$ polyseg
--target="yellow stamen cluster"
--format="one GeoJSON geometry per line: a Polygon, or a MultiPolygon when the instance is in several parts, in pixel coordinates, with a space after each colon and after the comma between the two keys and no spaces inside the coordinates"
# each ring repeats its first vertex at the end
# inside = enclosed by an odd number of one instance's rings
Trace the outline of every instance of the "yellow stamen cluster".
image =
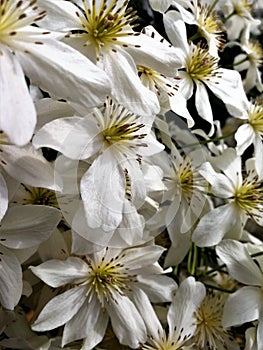
{"type": "Polygon", "coordinates": [[[259,135],[263,135],[263,101],[259,99],[257,99],[254,104],[251,104],[248,114],[249,116],[249,123],[253,128],[255,132],[261,134],[259,135]]]}
{"type": "Polygon", "coordinates": [[[86,295],[90,301],[95,294],[102,306],[104,306],[105,301],[108,302],[109,300],[116,301],[115,297],[116,293],[122,296],[124,295],[124,293],[130,289],[129,284],[134,280],[134,276],[129,275],[127,271],[128,269],[121,263],[121,259],[126,255],[124,253],[118,255],[109,259],[107,256],[108,249],[106,247],[106,252],[99,262],[94,259],[84,258],[85,261],[89,266],[91,270],[88,277],[86,281],[80,285],[87,285],[88,289],[86,295]]]}
{"type": "Polygon", "coordinates": [[[260,41],[249,40],[248,44],[248,48],[249,48],[251,52],[248,55],[249,62],[250,61],[254,63],[259,67],[260,66],[262,66],[263,62],[263,49],[259,42],[260,41]]]}
{"type": "Polygon", "coordinates": [[[199,15],[197,19],[197,21],[199,25],[198,30],[202,36],[206,37],[207,32],[210,36],[214,36],[216,39],[218,49],[222,49],[223,43],[224,43],[223,34],[223,23],[220,19],[219,21],[218,15],[216,11],[211,11],[211,6],[207,4],[201,5],[203,4],[199,4],[199,15]]]}
{"type": "Polygon", "coordinates": [[[153,91],[158,95],[160,95],[161,91],[165,91],[171,98],[174,94],[174,91],[178,91],[178,86],[174,81],[179,79],[179,77],[174,77],[169,79],[164,75],[148,67],[147,67],[139,65],[137,67],[140,78],[143,84],[148,88],[153,91]]]}
{"type": "Polygon", "coordinates": [[[210,292],[204,299],[202,303],[196,313],[196,329],[194,337],[196,344],[198,349],[203,349],[206,347],[212,350],[218,350],[218,343],[225,344],[225,339],[229,337],[228,333],[223,329],[222,324],[222,318],[224,303],[225,300],[223,295],[218,293],[210,292]]]}
{"type": "Polygon", "coordinates": [[[40,20],[45,16],[46,12],[42,11],[38,12],[38,8],[36,5],[37,0],[27,1],[29,0],[0,0],[0,41],[8,45],[9,45],[12,40],[12,37],[16,36],[19,29],[32,24],[40,20]]]}
{"type": "Polygon", "coordinates": [[[70,36],[85,38],[85,45],[87,46],[91,44],[95,46],[97,59],[99,60],[101,53],[101,48],[104,47],[110,48],[114,51],[114,46],[119,44],[125,46],[120,39],[125,36],[138,34],[131,29],[136,26],[131,24],[133,22],[137,19],[136,12],[131,8],[127,8],[128,1],[121,2],[117,0],[111,1],[109,5],[107,0],[102,0],[99,6],[95,0],[92,1],[91,8],[86,0],[83,0],[84,13],[80,12],[75,13],[79,17],[83,30],[77,33],[71,33],[70,36]]]}
{"type": "Polygon", "coordinates": [[[47,189],[34,187],[23,185],[24,188],[26,192],[25,191],[25,196],[21,199],[23,200],[12,201],[15,203],[26,204],[45,205],[54,207],[58,207],[57,198],[56,199],[56,194],[54,191],[47,189]]]}
{"type": "Polygon", "coordinates": [[[201,82],[207,82],[212,79],[216,77],[220,78],[218,71],[218,58],[214,57],[210,55],[207,49],[203,48],[199,45],[195,46],[192,46],[191,52],[189,54],[186,61],[186,68],[185,66],[186,71],[192,80],[196,82],[196,83],[201,82]]]}
{"type": "Polygon", "coordinates": [[[183,336],[182,334],[184,330],[183,331],[183,327],[178,333],[175,328],[174,333],[173,335],[168,337],[165,333],[157,339],[155,339],[151,336],[149,337],[149,341],[151,345],[146,344],[142,346],[142,350],[178,350],[183,349],[183,345],[187,342],[186,341],[192,337],[192,334],[187,334],[183,336]]]}
{"type": "Polygon", "coordinates": [[[141,129],[146,125],[136,122],[140,117],[130,112],[124,107],[118,104],[114,104],[111,99],[107,99],[105,106],[104,113],[103,128],[102,135],[105,141],[106,146],[118,145],[119,146],[124,145],[133,148],[137,146],[147,146],[146,144],[140,141],[140,140],[145,138],[146,134],[140,133],[140,129],[141,129]]]}
{"type": "Polygon", "coordinates": [[[234,13],[241,17],[247,17],[247,12],[251,12],[253,8],[253,4],[251,0],[243,0],[239,1],[240,0],[233,2],[233,7],[234,13]]]}
{"type": "Polygon", "coordinates": [[[242,210],[246,212],[246,214],[255,219],[263,214],[263,191],[262,182],[258,181],[257,177],[252,178],[246,177],[241,186],[236,189],[234,196],[234,200],[237,206],[242,210]]]}

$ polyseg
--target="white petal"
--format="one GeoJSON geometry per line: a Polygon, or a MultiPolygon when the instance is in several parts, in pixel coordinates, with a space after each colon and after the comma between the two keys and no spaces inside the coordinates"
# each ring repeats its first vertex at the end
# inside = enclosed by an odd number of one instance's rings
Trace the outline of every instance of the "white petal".
{"type": "Polygon", "coordinates": [[[136,288],[133,292],[133,299],[137,308],[139,311],[141,315],[144,320],[147,330],[147,333],[155,339],[159,339],[160,337],[164,335],[164,331],[160,322],[150,302],[148,297],[145,293],[145,292],[138,288],[136,288]]]}
{"type": "Polygon", "coordinates": [[[219,197],[220,198],[231,198],[234,192],[234,187],[230,180],[224,175],[215,171],[209,162],[205,162],[201,167],[199,171],[199,172],[211,185],[211,191],[214,195],[219,197]]]}
{"type": "Polygon", "coordinates": [[[73,117],[61,118],[44,125],[36,134],[33,139],[33,145],[38,148],[43,147],[49,147],[59,151],[67,157],[74,159],[86,159],[98,152],[102,146],[102,138],[100,141],[100,131],[94,119],[90,116],[86,117],[87,118],[73,117]]]}
{"type": "Polygon", "coordinates": [[[210,103],[208,94],[206,89],[203,83],[196,82],[196,87],[195,104],[199,115],[205,120],[209,123],[211,124],[211,129],[209,133],[211,136],[214,132],[213,116],[212,109],[210,103]]]}
{"type": "Polygon", "coordinates": [[[182,57],[183,55],[181,50],[174,47],[170,47],[147,35],[141,33],[137,36],[129,36],[123,40],[129,45],[134,45],[138,44],[141,46],[138,48],[131,46],[128,47],[127,50],[131,55],[133,57],[136,64],[149,67],[158,72],[168,76],[174,76],[177,72],[177,68],[181,68],[182,64],[182,57]]]}
{"type": "Polygon", "coordinates": [[[244,124],[239,127],[235,134],[235,139],[237,143],[237,153],[238,155],[242,155],[244,152],[251,144],[253,142],[254,134],[253,128],[248,124],[244,124]]]}
{"type": "Polygon", "coordinates": [[[229,296],[225,304],[224,309],[222,320],[222,325],[226,328],[230,327],[234,325],[240,325],[246,322],[257,320],[259,316],[259,311],[261,307],[262,303],[262,296],[260,288],[254,287],[243,287],[237,291],[229,296]]]}
{"type": "Polygon", "coordinates": [[[87,107],[93,107],[98,105],[105,100],[106,96],[110,90],[110,84],[108,78],[104,72],[92,63],[84,56],[69,46],[61,42],[50,39],[45,39],[45,43],[41,45],[37,45],[34,43],[26,43],[25,47],[28,53],[21,51],[18,54],[19,59],[27,75],[35,85],[39,86],[58,97],[77,103],[87,107]]]}
{"type": "Polygon", "coordinates": [[[0,245],[0,302],[3,307],[12,311],[19,301],[22,293],[22,272],[20,264],[15,255],[10,251],[6,248],[0,245]]]}
{"type": "Polygon", "coordinates": [[[85,214],[87,219],[88,225],[93,228],[101,227],[104,231],[112,231],[120,224],[122,217],[123,204],[125,196],[125,182],[124,174],[120,168],[118,160],[113,156],[109,150],[107,150],[96,159],[88,170],[84,175],[81,180],[80,188],[82,199],[84,203],[85,214]]]}
{"type": "Polygon", "coordinates": [[[34,205],[26,205],[24,206],[18,206],[12,207],[8,210],[1,223],[0,234],[2,244],[9,248],[18,249],[33,247],[39,244],[48,238],[61,219],[61,215],[58,209],[46,206],[34,205]]]}
{"type": "Polygon", "coordinates": [[[182,19],[180,14],[176,11],[168,11],[163,17],[164,24],[167,35],[174,46],[177,47],[181,48],[186,55],[187,51],[188,53],[189,47],[187,39],[186,27],[184,22],[182,19]]]}
{"type": "Polygon", "coordinates": [[[49,260],[41,264],[36,267],[30,266],[31,271],[48,285],[55,288],[61,286],[65,285],[69,283],[78,284],[84,281],[88,277],[90,270],[87,264],[82,260],[76,257],[70,257],[65,260],[59,260],[57,259],[49,260]]]}
{"type": "Polygon", "coordinates": [[[101,307],[96,297],[94,297],[89,303],[86,301],[79,310],[77,314],[66,324],[64,329],[62,342],[62,346],[72,341],[84,338],[85,342],[82,349],[89,350],[93,349],[103,338],[105,333],[108,322],[108,316],[106,312],[101,307]]]}
{"type": "Polygon", "coordinates": [[[143,269],[143,268],[153,264],[157,261],[165,249],[163,247],[154,245],[149,245],[151,246],[141,247],[132,248],[125,250],[124,256],[121,261],[125,266],[132,270],[137,269],[143,269]]]}
{"type": "Polygon", "coordinates": [[[41,153],[35,149],[30,145],[23,147],[18,147],[11,145],[1,145],[2,152],[1,153],[1,158],[6,164],[2,163],[5,170],[8,174],[20,182],[30,186],[48,188],[48,189],[60,191],[62,186],[62,181],[60,177],[54,175],[54,170],[51,164],[45,159],[41,153]]]}
{"type": "Polygon", "coordinates": [[[22,69],[19,62],[14,54],[2,44],[0,54],[0,74],[1,78],[0,83],[0,129],[4,131],[8,136],[12,143],[21,146],[29,142],[33,134],[36,123],[36,113],[34,105],[30,95],[28,89],[22,69]]]}
{"type": "Polygon", "coordinates": [[[36,321],[32,324],[32,329],[36,331],[45,331],[54,329],[64,324],[70,320],[78,311],[86,300],[85,292],[87,287],[76,287],[69,290],[55,297],[50,301],[48,302],[39,315],[36,321]]]}
{"type": "Polygon", "coordinates": [[[0,220],[2,219],[6,212],[8,207],[8,190],[6,182],[2,174],[0,172],[0,199],[1,197],[0,206],[0,220]]]}
{"type": "Polygon", "coordinates": [[[196,327],[196,323],[194,318],[194,314],[200,305],[202,301],[205,296],[206,292],[204,285],[200,282],[196,282],[193,277],[187,277],[181,284],[178,289],[170,307],[168,313],[167,317],[169,328],[169,332],[171,335],[175,332],[176,336],[180,334],[182,339],[184,338],[184,335],[193,334],[196,327]]]}
{"type": "Polygon", "coordinates": [[[233,204],[225,204],[214,209],[209,212],[202,217],[195,230],[192,238],[195,243],[200,247],[204,247],[213,246],[219,243],[227,232],[234,229],[241,219],[239,217],[239,213],[233,204]]]}
{"type": "Polygon", "coordinates": [[[231,240],[224,240],[216,247],[216,251],[221,260],[226,264],[229,271],[232,277],[236,279],[240,282],[244,284],[252,285],[256,285],[260,286],[263,282],[263,277],[262,273],[258,267],[254,262],[250,256],[247,250],[243,244],[237,241],[231,240]]]}
{"type": "Polygon", "coordinates": [[[134,349],[139,347],[140,344],[146,342],[146,329],[142,318],[133,303],[125,296],[116,296],[117,302],[114,302],[106,304],[105,305],[110,317],[113,330],[121,344],[127,345],[134,349]]]}
{"type": "Polygon", "coordinates": [[[260,135],[256,135],[255,140],[254,146],[255,150],[254,152],[255,154],[255,166],[258,176],[259,174],[259,179],[262,179],[263,177],[263,145],[262,140],[260,135]]]}
{"type": "Polygon", "coordinates": [[[172,2],[172,0],[165,0],[159,1],[161,0],[149,0],[149,2],[153,10],[163,13],[168,9],[172,2]]]}
{"type": "Polygon", "coordinates": [[[138,282],[136,286],[143,290],[148,296],[151,301],[152,302],[156,303],[165,302],[170,302],[174,293],[177,288],[177,285],[173,279],[166,276],[160,275],[139,275],[137,278],[138,282]]]}
{"type": "Polygon", "coordinates": [[[104,69],[113,83],[112,95],[116,98],[118,102],[134,113],[143,116],[151,116],[156,114],[159,112],[160,108],[157,96],[143,85],[137,73],[137,69],[131,56],[126,52],[120,48],[118,48],[117,52],[108,51],[105,55],[103,63],[104,63],[104,69]]]}

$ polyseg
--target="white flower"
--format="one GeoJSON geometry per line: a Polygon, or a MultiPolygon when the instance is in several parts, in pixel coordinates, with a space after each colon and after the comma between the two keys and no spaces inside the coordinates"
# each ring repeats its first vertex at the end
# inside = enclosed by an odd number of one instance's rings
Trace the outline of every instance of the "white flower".
{"type": "Polygon", "coordinates": [[[219,68],[218,61],[219,59],[210,55],[209,51],[200,44],[196,45],[192,43],[188,44],[185,24],[181,18],[179,13],[175,11],[169,11],[164,17],[164,23],[167,34],[174,46],[181,48],[184,53],[184,61],[182,66],[177,75],[182,79],[178,82],[181,93],[188,99],[192,96],[196,87],[195,98],[195,104],[198,114],[211,125],[210,135],[214,132],[213,117],[212,108],[210,104],[209,97],[207,89],[211,90],[213,94],[223,101],[230,114],[236,116],[242,114],[245,105],[246,97],[239,72],[222,68],[219,68]]]}
{"type": "Polygon", "coordinates": [[[65,324],[62,341],[63,346],[71,341],[84,338],[83,349],[92,349],[102,340],[110,317],[113,330],[121,343],[136,348],[146,340],[146,329],[142,318],[132,300],[142,288],[154,301],[169,301],[176,286],[174,281],[165,276],[157,276],[163,270],[155,264],[157,260],[163,252],[163,248],[156,246],[145,246],[122,250],[118,249],[105,249],[91,255],[81,257],[70,257],[65,260],[50,260],[36,267],[31,267],[32,271],[47,284],[55,288],[65,286],[67,291],[53,298],[44,308],[31,328],[37,331],[51,330],[65,324]]]}
{"type": "Polygon", "coordinates": [[[90,107],[98,105],[105,97],[109,90],[109,82],[104,72],[93,64],[77,51],[56,39],[57,35],[36,26],[45,15],[45,11],[40,11],[35,1],[3,0],[0,4],[0,109],[0,129],[6,133],[12,142],[20,146],[29,142],[33,134],[36,122],[36,113],[32,99],[29,93],[24,74],[35,84],[55,95],[76,102],[82,103],[90,107]]]}
{"type": "Polygon", "coordinates": [[[242,155],[247,148],[253,143],[254,148],[255,162],[255,167],[261,180],[263,177],[263,146],[262,142],[263,128],[263,103],[259,98],[254,101],[248,101],[247,106],[241,119],[248,122],[239,127],[235,134],[235,138],[237,143],[237,154],[242,155]]]}
{"type": "Polygon", "coordinates": [[[52,230],[56,227],[61,218],[59,210],[51,207],[32,205],[14,207],[9,209],[1,222],[0,233],[0,301],[1,305],[8,309],[13,310],[15,305],[17,305],[22,293],[22,271],[19,260],[16,256],[16,249],[19,253],[20,250],[37,246],[51,235],[52,230]]]}
{"type": "Polygon", "coordinates": [[[225,25],[227,29],[227,35],[229,40],[233,40],[239,38],[241,31],[248,25],[258,26],[261,23],[260,20],[253,18],[252,14],[253,8],[253,1],[249,0],[224,0],[223,4],[221,4],[221,8],[225,17],[225,25]]]}
{"type": "Polygon", "coordinates": [[[77,1],[77,6],[65,1],[60,1],[54,2],[43,0],[42,3],[43,8],[47,10],[48,14],[45,24],[48,28],[68,33],[66,42],[73,46],[103,68],[112,83],[112,89],[111,94],[117,101],[131,111],[144,116],[158,113],[160,108],[157,98],[154,93],[145,88],[138,77],[136,65],[147,65],[151,68],[163,74],[175,74],[178,67],[181,67],[181,51],[170,47],[167,47],[143,34],[133,30],[135,17],[135,13],[132,9],[127,7],[129,1],[112,0],[103,2],[87,0],[83,1],[77,1]]]}
{"type": "Polygon", "coordinates": [[[148,336],[147,343],[142,346],[142,350],[167,350],[192,349],[193,342],[191,340],[196,328],[196,319],[195,314],[200,304],[205,296],[205,286],[200,282],[196,282],[193,277],[187,277],[180,285],[175,295],[169,308],[167,317],[168,327],[168,333],[167,335],[156,315],[149,301],[146,297],[143,291],[138,291],[136,297],[136,303],[146,324],[148,336]]]}
{"type": "MultiPolygon", "coordinates": [[[[255,86],[261,93],[263,91],[263,87],[260,68],[263,63],[263,49],[260,44],[261,43],[250,38],[250,26],[246,26],[246,27],[243,31],[241,38],[241,44],[235,43],[239,45],[243,52],[237,55],[234,60],[233,65],[236,70],[240,72],[245,70],[246,72],[244,80],[243,80],[245,91],[248,92],[255,86]]],[[[231,42],[229,46],[232,46],[231,42]]]]}
{"type": "Polygon", "coordinates": [[[223,24],[219,18],[218,13],[212,9],[212,6],[206,3],[204,5],[196,0],[191,1],[193,2],[189,2],[189,9],[185,9],[185,5],[176,4],[177,9],[179,10],[181,15],[184,22],[188,24],[197,26],[198,30],[197,37],[199,35],[205,38],[207,42],[209,49],[209,53],[213,56],[218,57],[218,50],[222,49],[224,43],[223,34],[223,24]]]}
{"type": "Polygon", "coordinates": [[[258,324],[256,334],[258,349],[263,349],[263,328],[262,307],[263,303],[262,288],[263,284],[262,261],[258,260],[257,263],[253,260],[245,246],[245,245],[237,241],[225,240],[220,243],[216,248],[216,251],[219,257],[226,265],[231,276],[246,286],[239,289],[228,297],[225,306],[222,322],[224,327],[227,328],[236,325],[240,325],[247,322],[258,320],[258,324]]]}
{"type": "Polygon", "coordinates": [[[263,226],[263,219],[262,184],[255,171],[254,160],[250,159],[246,161],[247,171],[247,177],[243,176],[241,166],[241,157],[237,156],[234,149],[229,148],[220,156],[216,160],[213,164],[218,171],[215,171],[208,161],[201,166],[200,173],[211,185],[211,191],[213,195],[219,198],[225,199],[227,203],[217,207],[206,214],[201,218],[193,234],[193,241],[199,246],[210,246],[218,244],[224,236],[235,239],[240,239],[244,226],[248,218],[254,219],[259,225],[263,226]]]}
{"type": "Polygon", "coordinates": [[[112,99],[108,98],[103,110],[95,109],[91,114],[84,117],[70,117],[57,119],[45,125],[34,137],[33,144],[38,147],[46,146],[58,150],[66,156],[72,159],[87,159],[91,157],[95,158],[90,167],[81,178],[80,189],[88,225],[92,228],[101,228],[106,231],[113,231],[122,221],[125,198],[129,200],[136,206],[141,206],[146,196],[146,191],[143,181],[143,175],[139,164],[142,156],[160,152],[164,148],[151,133],[152,118],[144,118],[133,114],[122,106],[114,103],[112,99]]]}

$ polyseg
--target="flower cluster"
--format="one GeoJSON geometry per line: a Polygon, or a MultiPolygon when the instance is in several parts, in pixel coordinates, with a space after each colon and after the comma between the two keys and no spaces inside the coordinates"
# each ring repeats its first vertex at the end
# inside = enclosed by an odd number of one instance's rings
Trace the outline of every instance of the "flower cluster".
{"type": "Polygon", "coordinates": [[[155,350],[263,350],[263,122],[263,4],[258,0],[0,0],[0,334],[0,349],[44,350],[111,350],[132,349],[155,350]]]}

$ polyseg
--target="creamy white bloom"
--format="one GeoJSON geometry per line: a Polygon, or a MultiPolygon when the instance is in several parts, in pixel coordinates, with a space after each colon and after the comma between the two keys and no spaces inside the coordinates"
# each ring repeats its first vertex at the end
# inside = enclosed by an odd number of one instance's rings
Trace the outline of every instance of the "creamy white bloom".
{"type": "MultiPolygon", "coordinates": [[[[240,72],[246,71],[246,73],[243,81],[244,87],[246,92],[249,92],[253,87],[257,88],[259,92],[263,92],[263,87],[260,68],[263,63],[263,49],[259,41],[254,40],[249,36],[251,35],[250,30],[251,29],[248,24],[244,30],[243,30],[241,38],[241,44],[233,42],[233,45],[239,45],[243,52],[237,55],[234,60],[233,64],[235,69],[240,72]]],[[[232,46],[231,42],[228,46],[232,46]]]]}
{"type": "Polygon", "coordinates": [[[213,114],[207,89],[211,91],[216,96],[223,101],[230,114],[234,116],[242,115],[245,104],[246,97],[242,83],[240,74],[236,71],[218,67],[218,63],[219,59],[211,55],[208,50],[200,44],[196,45],[188,42],[185,24],[180,15],[177,11],[168,11],[164,17],[164,23],[167,34],[173,45],[182,49],[184,53],[184,61],[181,69],[177,72],[181,80],[178,82],[181,93],[188,99],[193,95],[195,87],[195,104],[198,114],[211,125],[210,135],[214,132],[213,118],[213,114]]]}
{"type": "Polygon", "coordinates": [[[247,148],[253,143],[254,148],[255,162],[255,167],[260,179],[263,179],[263,146],[262,142],[263,128],[263,103],[259,98],[254,101],[248,101],[247,106],[242,117],[242,121],[246,121],[246,123],[242,124],[235,133],[235,137],[237,144],[236,148],[239,155],[242,155],[247,148]]]}
{"type": "Polygon", "coordinates": [[[241,165],[241,157],[238,157],[234,149],[229,148],[213,162],[213,166],[208,162],[203,164],[199,172],[211,185],[211,193],[217,197],[226,200],[227,203],[217,207],[206,214],[201,218],[193,234],[193,241],[199,246],[212,246],[217,244],[222,240],[224,236],[235,239],[240,239],[245,225],[248,218],[254,219],[259,225],[263,225],[262,183],[258,178],[256,173],[253,159],[247,160],[246,165],[247,175],[243,176],[241,165]]]}
{"type": "Polygon", "coordinates": [[[109,91],[109,82],[104,72],[93,64],[77,51],[57,40],[57,35],[36,26],[45,15],[45,11],[39,10],[35,0],[31,1],[27,0],[3,0],[0,4],[0,73],[1,77],[0,84],[0,129],[6,133],[12,142],[20,146],[30,142],[36,123],[36,113],[32,99],[29,93],[24,74],[34,83],[55,96],[60,97],[89,106],[95,106],[101,102],[109,91]]]}
{"type": "Polygon", "coordinates": [[[44,23],[46,27],[67,33],[65,41],[87,56],[95,63],[104,69],[111,82],[112,96],[121,104],[133,112],[144,116],[158,113],[160,109],[159,103],[156,95],[142,84],[138,76],[136,65],[147,65],[151,68],[163,74],[175,74],[178,67],[180,67],[182,57],[181,50],[165,46],[142,33],[133,31],[134,22],[137,18],[134,11],[128,7],[128,1],[113,0],[107,1],[89,0],[81,1],[77,1],[75,6],[67,1],[42,1],[42,7],[47,10],[48,15],[44,23]]]}
{"type": "Polygon", "coordinates": [[[189,2],[188,10],[186,5],[181,5],[177,2],[176,6],[180,13],[184,22],[188,24],[197,26],[197,32],[196,36],[202,37],[206,39],[209,49],[209,53],[213,56],[218,57],[218,50],[222,49],[224,43],[223,34],[223,24],[219,18],[218,12],[212,9],[212,6],[206,3],[202,4],[196,0],[192,0],[194,1],[189,2]]]}
{"type": "Polygon", "coordinates": [[[51,235],[52,230],[56,227],[61,218],[61,215],[58,209],[42,206],[29,205],[27,206],[18,206],[9,209],[1,222],[0,233],[0,302],[2,306],[12,311],[19,301],[22,293],[22,271],[19,259],[16,256],[16,249],[18,252],[22,249],[29,248],[37,246],[51,235]]]}
{"type": "Polygon", "coordinates": [[[219,257],[226,265],[231,276],[246,286],[239,289],[228,297],[226,302],[222,321],[225,328],[226,328],[236,325],[240,325],[247,322],[258,320],[258,325],[256,331],[257,350],[263,348],[263,328],[262,307],[263,303],[262,288],[263,284],[262,261],[258,260],[257,263],[251,257],[245,245],[237,241],[225,240],[220,243],[216,248],[216,251],[219,257]]]}
{"type": "Polygon", "coordinates": [[[40,331],[53,329],[65,324],[62,341],[62,346],[76,339],[84,339],[83,349],[92,349],[102,340],[108,323],[109,317],[114,331],[120,342],[133,348],[137,347],[146,340],[146,330],[143,319],[135,305],[133,299],[142,288],[153,301],[169,301],[176,286],[174,281],[165,276],[157,275],[163,270],[155,264],[163,251],[163,247],[155,246],[144,246],[122,250],[106,248],[96,253],[79,257],[70,257],[65,260],[50,260],[36,267],[31,267],[32,271],[45,282],[54,288],[65,286],[66,291],[52,299],[44,308],[33,325],[33,330],[40,331]]]}
{"type": "Polygon", "coordinates": [[[205,296],[205,286],[200,282],[196,282],[193,277],[187,277],[180,285],[174,297],[168,311],[167,317],[168,327],[169,327],[167,335],[156,315],[149,301],[146,297],[143,291],[138,291],[136,297],[136,303],[146,324],[148,336],[147,343],[142,346],[142,349],[147,350],[168,350],[191,349],[194,344],[191,340],[196,328],[196,318],[195,314],[200,304],[205,296]]]}
{"type": "Polygon", "coordinates": [[[148,156],[159,152],[164,148],[151,133],[153,118],[144,118],[133,114],[121,105],[115,104],[112,99],[108,97],[102,110],[96,109],[90,114],[84,117],[70,117],[57,119],[47,124],[37,132],[33,140],[33,144],[38,147],[46,146],[58,150],[66,156],[72,159],[87,159],[91,157],[95,159],[82,177],[80,183],[80,190],[88,225],[92,228],[101,228],[105,231],[114,231],[122,221],[125,199],[131,201],[136,208],[141,206],[146,196],[146,190],[143,181],[143,174],[140,167],[141,156],[148,156]]]}
{"type": "Polygon", "coordinates": [[[253,1],[249,0],[224,0],[222,4],[221,3],[221,8],[225,17],[225,25],[227,29],[227,35],[229,40],[233,40],[239,38],[242,31],[248,25],[259,26],[261,22],[253,17],[252,13],[253,9],[253,1]]]}

